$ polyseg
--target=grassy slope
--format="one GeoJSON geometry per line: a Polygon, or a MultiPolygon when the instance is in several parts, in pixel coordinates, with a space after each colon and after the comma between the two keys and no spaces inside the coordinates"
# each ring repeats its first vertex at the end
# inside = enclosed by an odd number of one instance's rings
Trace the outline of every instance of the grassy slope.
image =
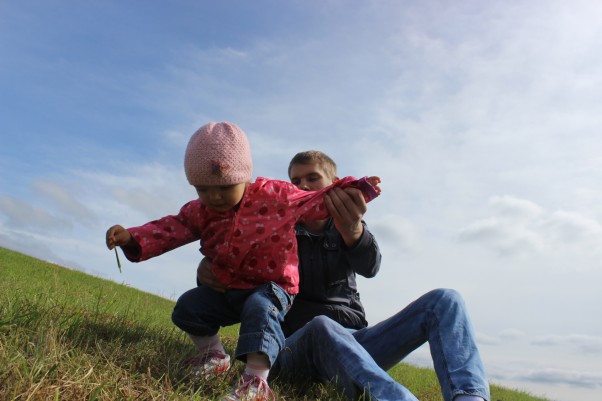
{"type": "MultiPolygon", "coordinates": [[[[173,302],[157,296],[0,248],[0,401],[11,400],[204,400],[218,399],[226,391],[242,366],[239,362],[230,374],[219,381],[208,384],[192,380],[178,362],[195,351],[184,334],[174,327],[170,320],[173,302]]],[[[403,383],[423,401],[442,401],[434,371],[401,364],[390,372],[397,380],[403,383]]],[[[273,387],[281,400],[343,400],[330,386],[315,385],[308,388],[298,388],[276,382],[273,387]]],[[[492,399],[507,401],[543,401],[527,394],[492,386],[492,399]]],[[[236,343],[237,326],[221,331],[227,350],[232,351],[236,343]]]]}

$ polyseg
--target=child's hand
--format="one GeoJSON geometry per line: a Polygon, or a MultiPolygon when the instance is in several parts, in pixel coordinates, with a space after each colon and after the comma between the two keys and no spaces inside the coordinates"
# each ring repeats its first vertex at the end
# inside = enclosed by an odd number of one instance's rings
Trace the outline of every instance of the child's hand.
{"type": "Polygon", "coordinates": [[[106,235],[106,244],[109,249],[112,249],[117,246],[123,246],[127,245],[132,241],[132,237],[128,230],[123,227],[119,225],[114,225],[107,230],[106,235]]]}
{"type": "Polygon", "coordinates": [[[381,183],[381,179],[379,177],[375,176],[371,176],[366,179],[373,187],[380,196],[381,191],[380,187],[377,184],[381,183]]]}

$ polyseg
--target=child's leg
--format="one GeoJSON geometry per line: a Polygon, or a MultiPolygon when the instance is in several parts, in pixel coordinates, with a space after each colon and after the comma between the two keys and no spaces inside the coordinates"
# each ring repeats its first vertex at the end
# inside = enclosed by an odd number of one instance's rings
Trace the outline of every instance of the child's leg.
{"type": "Polygon", "coordinates": [[[270,363],[269,359],[267,355],[262,353],[253,352],[246,355],[246,359],[245,374],[252,376],[256,376],[261,378],[265,381],[267,381],[270,369],[270,363]]]}
{"type": "Polygon", "coordinates": [[[245,361],[248,354],[259,353],[266,356],[270,366],[274,363],[278,354],[283,347],[285,338],[281,328],[281,324],[291,305],[292,297],[275,283],[268,283],[258,287],[251,292],[243,303],[240,316],[241,322],[239,338],[236,351],[236,358],[245,361]]]}
{"type": "Polygon", "coordinates": [[[280,325],[286,313],[290,308],[292,297],[274,283],[267,283],[253,290],[244,299],[241,291],[238,301],[242,302],[240,333],[236,353],[237,358],[246,362],[245,372],[231,393],[225,396],[221,401],[250,400],[274,400],[274,395],[267,383],[267,378],[271,367],[284,344],[284,336],[280,325]]]}
{"type": "Polygon", "coordinates": [[[172,314],[172,320],[175,325],[190,335],[198,337],[209,337],[217,334],[220,326],[226,326],[234,324],[240,321],[239,311],[231,306],[225,294],[217,292],[206,286],[199,286],[188,291],[181,295],[177,301],[172,314]]]}
{"type": "Polygon", "coordinates": [[[224,294],[218,293],[208,287],[202,286],[188,291],[179,298],[172,314],[172,321],[180,328],[186,332],[199,350],[199,354],[183,362],[190,366],[194,375],[208,379],[228,370],[230,366],[230,358],[226,353],[217,333],[220,326],[238,323],[238,312],[230,307],[224,294]]]}
{"type": "Polygon", "coordinates": [[[188,333],[188,335],[201,353],[216,352],[223,354],[225,354],[225,350],[218,335],[216,334],[212,336],[196,336],[188,333]]]}

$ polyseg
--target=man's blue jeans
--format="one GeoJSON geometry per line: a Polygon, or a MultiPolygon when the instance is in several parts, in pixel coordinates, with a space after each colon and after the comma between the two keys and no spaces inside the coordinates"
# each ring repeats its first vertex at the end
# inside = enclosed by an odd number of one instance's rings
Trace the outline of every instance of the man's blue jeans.
{"type": "Polygon", "coordinates": [[[371,327],[353,331],[345,328],[327,317],[318,316],[285,340],[285,347],[278,356],[273,372],[293,380],[309,379],[334,382],[349,397],[353,399],[365,392],[367,399],[383,401],[417,401],[416,397],[401,384],[393,379],[385,372],[428,340],[435,368],[445,400],[450,401],[457,395],[477,395],[489,401],[489,387],[474,336],[473,330],[463,300],[455,290],[439,289],[425,294],[392,317],[371,327]]]}
{"type": "Polygon", "coordinates": [[[286,313],[290,308],[292,297],[275,283],[268,283],[251,290],[229,290],[224,293],[217,292],[206,286],[201,285],[182,294],[177,301],[172,314],[172,320],[174,324],[187,333],[197,336],[209,336],[217,334],[220,326],[228,326],[241,322],[240,331],[236,351],[236,359],[246,360],[246,354],[253,352],[266,353],[272,365],[284,344],[284,335],[281,328],[281,324],[286,313]]]}

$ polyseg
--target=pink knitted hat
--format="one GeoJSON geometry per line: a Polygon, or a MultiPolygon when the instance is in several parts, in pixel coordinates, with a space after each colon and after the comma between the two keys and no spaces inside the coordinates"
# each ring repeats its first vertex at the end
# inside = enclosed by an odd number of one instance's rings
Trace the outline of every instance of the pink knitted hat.
{"type": "Polygon", "coordinates": [[[199,129],[194,133],[189,141],[185,154],[184,166],[187,179],[191,185],[232,185],[250,181],[252,173],[252,161],[249,144],[245,134],[237,125],[226,122],[210,122],[199,129]]]}

